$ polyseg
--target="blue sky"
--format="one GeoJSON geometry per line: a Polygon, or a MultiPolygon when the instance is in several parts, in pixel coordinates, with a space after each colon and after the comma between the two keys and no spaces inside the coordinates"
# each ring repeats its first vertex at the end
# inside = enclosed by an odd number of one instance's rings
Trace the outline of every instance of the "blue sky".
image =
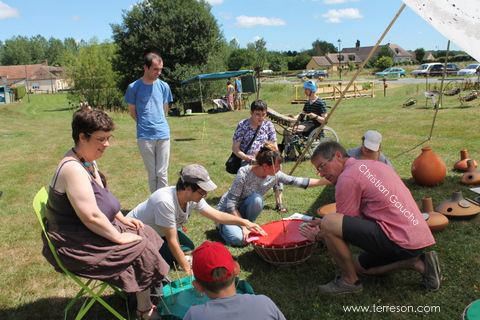
{"type": "MultiPolygon", "coordinates": [[[[282,51],[294,50],[299,51],[311,48],[311,43],[317,39],[329,42],[338,47],[340,39],[341,48],[354,47],[356,40],[360,40],[361,46],[373,46],[377,41],[403,4],[402,0],[207,0],[212,6],[212,12],[219,24],[228,42],[235,37],[242,47],[263,37],[269,50],[282,51]]],[[[122,23],[122,10],[129,10],[136,1],[128,0],[85,0],[81,1],[59,0],[0,0],[0,40],[4,41],[14,36],[34,36],[39,34],[48,39],[52,37],[62,40],[67,37],[86,40],[96,37],[101,41],[112,38],[111,23],[122,23]]],[[[411,10],[407,6],[384,39],[383,44],[388,42],[399,45],[405,49],[412,50],[422,47],[426,50],[441,50],[447,48],[447,39],[411,10]]],[[[450,50],[460,50],[452,42],[450,50]]]]}

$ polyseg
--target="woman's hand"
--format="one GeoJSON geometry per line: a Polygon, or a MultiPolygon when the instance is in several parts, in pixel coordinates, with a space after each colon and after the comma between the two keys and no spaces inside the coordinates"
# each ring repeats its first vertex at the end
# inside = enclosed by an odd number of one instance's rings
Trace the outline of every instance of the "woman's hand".
{"type": "Polygon", "coordinates": [[[143,222],[135,218],[126,217],[122,217],[124,218],[119,219],[122,223],[128,226],[133,227],[137,230],[142,229],[144,229],[145,226],[144,226],[143,222]]]}
{"type": "Polygon", "coordinates": [[[253,232],[260,235],[264,236],[268,235],[259,225],[251,222],[247,220],[248,222],[248,223],[245,227],[249,232],[253,232]]]}
{"type": "Polygon", "coordinates": [[[127,244],[136,241],[141,241],[142,239],[142,237],[138,235],[133,233],[125,232],[126,233],[121,233],[119,237],[115,243],[122,244],[127,244]]]}
{"type": "Polygon", "coordinates": [[[249,238],[250,232],[246,227],[242,226],[241,229],[242,227],[243,237],[243,243],[247,243],[247,239],[249,238]]]}

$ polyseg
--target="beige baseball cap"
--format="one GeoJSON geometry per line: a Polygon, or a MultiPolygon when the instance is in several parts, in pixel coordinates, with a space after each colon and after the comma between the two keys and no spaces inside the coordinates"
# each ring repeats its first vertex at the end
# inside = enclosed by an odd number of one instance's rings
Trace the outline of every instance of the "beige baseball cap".
{"type": "Polygon", "coordinates": [[[184,168],[180,171],[180,175],[183,179],[183,180],[187,182],[196,184],[205,191],[209,192],[217,188],[217,185],[211,180],[207,171],[204,167],[198,164],[190,164],[184,168]]]}

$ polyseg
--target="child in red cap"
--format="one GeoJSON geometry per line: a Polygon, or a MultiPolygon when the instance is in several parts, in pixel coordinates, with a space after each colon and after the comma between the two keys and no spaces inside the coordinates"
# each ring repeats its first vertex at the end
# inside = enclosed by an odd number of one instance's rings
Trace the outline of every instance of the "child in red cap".
{"type": "Polygon", "coordinates": [[[216,242],[210,242],[206,241],[193,252],[193,263],[192,267],[195,278],[193,282],[194,287],[200,292],[204,292],[211,300],[205,304],[201,305],[192,306],[184,316],[183,320],[196,320],[227,319],[231,320],[240,319],[270,319],[283,320],[285,317],[271,299],[264,295],[244,294],[236,294],[236,290],[234,281],[240,271],[240,267],[238,263],[234,262],[230,253],[223,244],[216,242]]]}

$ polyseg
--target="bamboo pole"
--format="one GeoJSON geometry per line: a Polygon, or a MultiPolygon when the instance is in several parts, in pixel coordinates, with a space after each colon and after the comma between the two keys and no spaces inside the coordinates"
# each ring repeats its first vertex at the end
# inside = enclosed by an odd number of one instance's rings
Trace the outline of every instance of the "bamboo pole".
{"type": "Polygon", "coordinates": [[[377,49],[380,43],[384,38],[405,7],[407,5],[403,4],[397,13],[383,33],[369,54],[360,67],[349,82],[348,84],[342,92],[339,98],[336,102],[332,109],[327,115],[324,121],[321,125],[312,139],[307,145],[301,155],[296,162],[289,174],[292,175],[296,168],[303,159],[306,153],[310,147],[313,142],[321,132],[324,126],[325,126],[337,107],[343,99],[346,93],[352,84],[358,76],[377,49]]]}
{"type": "Polygon", "coordinates": [[[435,111],[434,116],[432,122],[429,138],[426,140],[430,140],[432,138],[433,130],[439,108],[441,107],[443,100],[443,88],[445,75],[446,73],[448,58],[450,44],[450,40],[448,40],[446,54],[446,58],[444,63],[444,67],[441,80],[439,100],[437,105],[435,107],[435,111]]]}

